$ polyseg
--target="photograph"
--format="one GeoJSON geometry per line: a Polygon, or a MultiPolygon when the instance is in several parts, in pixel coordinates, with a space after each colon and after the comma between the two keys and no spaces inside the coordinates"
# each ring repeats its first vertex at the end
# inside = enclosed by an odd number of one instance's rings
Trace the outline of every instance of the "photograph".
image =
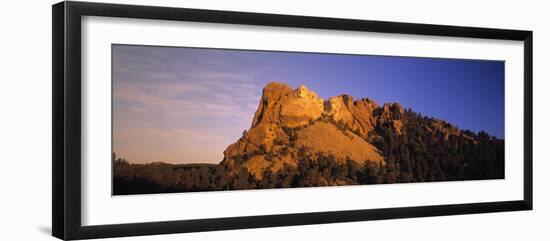
{"type": "Polygon", "coordinates": [[[48,1],[26,0],[5,2],[2,14],[2,84],[1,105],[2,201],[0,207],[0,240],[47,241],[57,240],[216,241],[283,241],[301,240],[330,241],[344,239],[444,241],[487,240],[550,240],[548,225],[550,218],[550,162],[546,151],[550,134],[550,67],[550,23],[546,1],[445,2],[437,1],[256,1],[60,0],[48,1]]]}
{"type": "Polygon", "coordinates": [[[112,195],[285,188],[500,179],[505,178],[504,159],[504,61],[348,54],[202,48],[112,44],[112,195]]]}

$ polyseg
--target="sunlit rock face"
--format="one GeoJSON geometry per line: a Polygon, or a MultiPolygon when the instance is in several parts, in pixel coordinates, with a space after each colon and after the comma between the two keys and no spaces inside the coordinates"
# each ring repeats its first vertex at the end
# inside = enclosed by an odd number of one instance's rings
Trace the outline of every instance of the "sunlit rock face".
{"type": "Polygon", "coordinates": [[[381,108],[373,101],[369,99],[362,99],[355,101],[351,95],[342,95],[330,98],[326,101],[303,85],[294,89],[283,83],[271,82],[265,86],[250,129],[244,131],[242,137],[225,149],[223,165],[230,170],[235,170],[241,167],[245,167],[259,179],[263,178],[262,173],[268,169],[275,173],[286,165],[297,166],[296,156],[306,155],[314,159],[320,153],[333,155],[336,161],[341,162],[351,159],[362,165],[365,161],[384,162],[384,159],[376,148],[366,140],[369,132],[373,130],[376,122],[374,111],[381,108]]]}
{"type": "Polygon", "coordinates": [[[352,96],[348,95],[339,95],[341,96],[331,97],[325,104],[325,114],[335,121],[335,122],[344,124],[347,128],[354,131],[364,137],[371,131],[374,129],[376,122],[374,114],[374,110],[380,106],[370,99],[362,99],[354,101],[352,96]]]}
{"type": "Polygon", "coordinates": [[[377,121],[379,125],[390,125],[399,136],[402,132],[403,122],[400,120],[405,111],[402,105],[398,103],[385,103],[381,109],[380,112],[379,116],[377,121]]]}
{"type": "Polygon", "coordinates": [[[281,113],[280,114],[282,123],[289,127],[297,127],[307,125],[310,121],[318,119],[322,115],[324,106],[323,99],[318,97],[316,93],[307,89],[308,88],[302,85],[286,98],[282,105],[281,113]]]}
{"type": "Polygon", "coordinates": [[[336,97],[330,97],[328,101],[327,100],[326,114],[332,117],[333,120],[337,122],[343,122],[345,125],[353,121],[353,117],[351,112],[352,110],[351,102],[353,101],[351,96],[347,95],[341,95],[336,97]]]}
{"type": "Polygon", "coordinates": [[[283,83],[273,82],[269,82],[264,88],[262,92],[262,96],[258,107],[255,113],[251,128],[261,123],[275,123],[279,124],[281,121],[281,117],[280,115],[282,106],[285,101],[288,97],[294,93],[293,89],[287,85],[283,83]]]}

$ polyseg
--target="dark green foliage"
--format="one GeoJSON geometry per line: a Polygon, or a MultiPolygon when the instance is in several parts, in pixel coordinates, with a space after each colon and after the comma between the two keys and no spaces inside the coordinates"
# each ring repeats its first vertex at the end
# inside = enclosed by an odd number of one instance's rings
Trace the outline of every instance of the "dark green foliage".
{"type": "MultiPolygon", "coordinates": [[[[282,147],[276,150],[267,151],[265,146],[261,144],[255,153],[244,153],[233,158],[238,168],[228,170],[225,165],[199,164],[171,165],[163,163],[133,164],[113,154],[113,191],[115,195],[129,194],[254,189],[369,184],[423,182],[490,179],[504,178],[504,141],[495,138],[483,131],[477,133],[467,130],[450,135],[433,127],[435,119],[425,117],[409,109],[402,113],[396,110],[392,110],[391,118],[400,120],[403,124],[400,134],[396,133],[389,120],[381,121],[366,138],[381,152],[385,160],[384,164],[367,161],[360,165],[356,160],[337,161],[334,156],[317,153],[314,159],[306,154],[306,148],[296,146],[298,128],[282,127],[290,143],[284,146],[282,139],[275,139],[274,143],[282,147]],[[271,167],[264,170],[259,180],[245,168],[239,165],[255,155],[262,155],[272,163],[279,158],[289,156],[297,160],[297,167],[286,164],[277,172],[272,172],[271,167]]],[[[349,130],[343,122],[337,122],[322,116],[321,121],[335,125],[340,131],[351,131],[361,137],[359,130],[349,130]]],[[[453,127],[445,122],[440,122],[444,130],[449,130],[453,127]]]]}
{"type": "MultiPolygon", "coordinates": [[[[444,133],[440,132],[428,131],[427,128],[435,119],[423,117],[418,113],[408,110],[400,117],[404,124],[401,136],[397,135],[391,127],[386,125],[377,126],[376,133],[384,137],[372,143],[382,152],[387,164],[385,183],[405,182],[443,181],[464,180],[493,179],[504,178],[504,141],[495,138],[482,131],[477,135],[469,130],[461,131],[461,135],[449,135],[446,139],[444,133]]],[[[452,128],[448,123],[444,123],[444,128],[452,128]]]]}

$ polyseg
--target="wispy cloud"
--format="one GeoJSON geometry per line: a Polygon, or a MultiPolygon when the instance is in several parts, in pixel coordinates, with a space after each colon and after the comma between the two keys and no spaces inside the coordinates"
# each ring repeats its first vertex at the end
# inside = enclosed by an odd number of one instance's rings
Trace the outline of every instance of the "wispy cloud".
{"type": "Polygon", "coordinates": [[[380,102],[395,101],[428,115],[445,119],[461,127],[477,131],[483,129],[502,137],[504,133],[503,115],[504,111],[504,63],[489,61],[446,60],[442,59],[296,53],[163,47],[131,46],[116,45],[113,49],[113,125],[115,151],[123,150],[128,155],[141,162],[156,160],[184,162],[208,161],[217,162],[224,149],[241,135],[243,130],[249,128],[260,98],[262,88],[266,82],[273,80],[283,81],[294,87],[304,84],[326,98],[344,93],[350,94],[357,98],[368,97],[380,102]],[[215,139],[221,136],[225,141],[215,139]],[[208,150],[200,153],[196,150],[208,150]]]}
{"type": "Polygon", "coordinates": [[[249,120],[254,112],[254,106],[258,103],[260,96],[257,89],[249,88],[248,90],[239,88],[238,86],[226,87],[221,84],[216,89],[211,83],[202,85],[189,85],[184,80],[179,85],[174,83],[158,82],[147,84],[133,84],[126,82],[122,82],[116,85],[114,89],[113,94],[115,101],[124,101],[134,109],[138,109],[142,112],[156,112],[174,116],[232,118],[235,119],[245,119],[249,120]]]}
{"type": "Polygon", "coordinates": [[[250,72],[246,74],[235,69],[230,60],[216,53],[215,57],[207,55],[199,56],[190,55],[188,51],[178,51],[171,53],[157,49],[120,46],[120,51],[114,50],[113,77],[114,129],[115,151],[123,152],[131,161],[146,162],[155,160],[177,162],[218,162],[225,148],[239,137],[243,129],[248,128],[260,98],[262,85],[250,72]],[[164,143],[160,147],[157,143],[164,143]],[[207,149],[210,154],[205,154],[207,149]]]}

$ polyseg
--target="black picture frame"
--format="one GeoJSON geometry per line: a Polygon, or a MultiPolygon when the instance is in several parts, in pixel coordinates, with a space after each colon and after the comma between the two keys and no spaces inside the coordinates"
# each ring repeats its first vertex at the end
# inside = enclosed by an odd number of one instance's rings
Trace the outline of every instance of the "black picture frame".
{"type": "Polygon", "coordinates": [[[532,175],[532,123],[533,111],[532,60],[533,48],[531,31],[482,28],[360,20],[239,12],[112,4],[81,2],[60,2],[52,6],[53,39],[52,44],[53,114],[52,199],[52,232],[55,237],[66,240],[191,232],[313,224],[390,219],[496,212],[526,210],[533,210],[532,175]],[[81,94],[81,16],[96,16],[220,23],[336,30],[364,31],[370,32],[459,37],[524,41],[524,192],[522,200],[446,205],[358,210],[344,210],[340,211],[226,218],[154,222],[140,222],[125,224],[82,226],[81,221],[81,94]]]}

